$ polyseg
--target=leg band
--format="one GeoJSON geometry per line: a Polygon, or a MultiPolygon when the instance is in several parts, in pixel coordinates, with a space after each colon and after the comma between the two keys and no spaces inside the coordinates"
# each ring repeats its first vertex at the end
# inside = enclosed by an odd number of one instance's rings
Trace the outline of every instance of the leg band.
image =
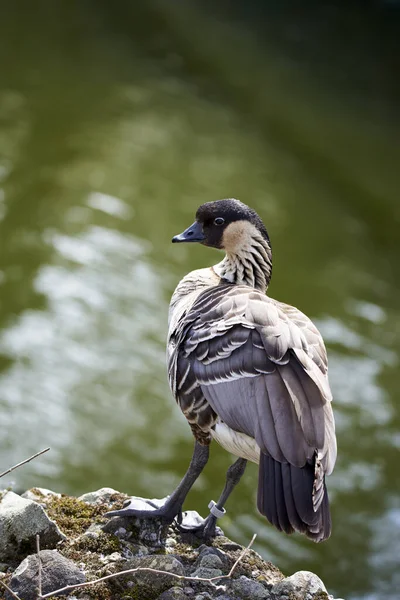
{"type": "Polygon", "coordinates": [[[210,508],[210,513],[217,518],[219,518],[223,517],[226,513],[226,512],[225,508],[219,509],[217,506],[215,501],[211,500],[208,506],[209,510],[210,508]]]}

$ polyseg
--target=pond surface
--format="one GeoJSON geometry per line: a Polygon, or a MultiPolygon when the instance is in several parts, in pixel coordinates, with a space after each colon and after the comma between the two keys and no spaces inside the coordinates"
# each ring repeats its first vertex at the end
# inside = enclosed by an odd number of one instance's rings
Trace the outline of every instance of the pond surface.
{"type": "MultiPolygon", "coordinates": [[[[75,495],[107,485],[134,495],[160,498],[172,490],[187,468],[193,445],[190,430],[171,397],[166,377],[165,344],[169,298],[178,280],[191,269],[219,262],[217,251],[193,245],[172,247],[169,240],[191,223],[197,206],[206,201],[234,195],[255,208],[265,221],[273,243],[274,273],[269,295],[299,307],[318,324],[328,348],[339,448],[337,467],[328,481],[334,526],[330,541],[317,546],[299,536],[287,537],[268,526],[255,510],[257,467],[250,466],[230,503],[222,526],[227,534],[245,545],[257,531],[256,549],[287,573],[306,568],[319,574],[333,594],[352,600],[396,599],[400,585],[400,421],[399,417],[400,295],[399,290],[398,117],[392,103],[396,93],[388,61],[352,55],[355,65],[332,61],[327,46],[313,52],[306,36],[325,35],[317,19],[311,32],[296,18],[273,13],[269,27],[275,34],[268,47],[249,15],[200,13],[194,5],[179,11],[154,2],[136,14],[130,3],[58,3],[4,2],[0,24],[0,452],[0,471],[48,445],[52,451],[2,480],[20,490],[36,485],[75,495]]],[[[212,460],[187,500],[189,507],[205,514],[209,499],[217,499],[231,457],[218,447],[212,447],[212,460]]],[[[351,34],[339,43],[346,50],[351,34]]],[[[390,56],[390,36],[383,45],[390,56]]]]}

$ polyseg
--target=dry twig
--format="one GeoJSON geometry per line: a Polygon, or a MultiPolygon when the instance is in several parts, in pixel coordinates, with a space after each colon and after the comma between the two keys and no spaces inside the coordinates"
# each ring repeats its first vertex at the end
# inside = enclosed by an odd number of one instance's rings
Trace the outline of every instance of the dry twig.
{"type": "Polygon", "coordinates": [[[42,595],[42,564],[40,554],[40,538],[39,534],[36,534],[36,545],[38,561],[38,591],[39,599],[42,595]]]}
{"type": "Polygon", "coordinates": [[[0,478],[1,478],[6,475],[23,465],[27,463],[50,450],[50,447],[48,447],[35,454],[21,462],[13,466],[7,470],[1,473],[0,474],[0,478]]]}
{"type": "Polygon", "coordinates": [[[43,600],[62,593],[68,593],[73,590],[90,586],[117,577],[140,572],[150,572],[156,574],[169,575],[172,577],[180,580],[198,582],[205,582],[214,585],[214,582],[231,578],[236,568],[253,544],[258,534],[254,534],[248,545],[242,552],[232,567],[227,575],[223,575],[210,578],[195,577],[179,575],[177,574],[155,569],[148,567],[139,567],[111,574],[92,581],[66,586],[43,595],[39,595],[38,600],[43,600]]]}
{"type": "Polygon", "coordinates": [[[0,579],[0,585],[4,587],[3,588],[7,590],[10,595],[17,600],[21,600],[21,598],[14,592],[11,589],[7,584],[0,579]]]}

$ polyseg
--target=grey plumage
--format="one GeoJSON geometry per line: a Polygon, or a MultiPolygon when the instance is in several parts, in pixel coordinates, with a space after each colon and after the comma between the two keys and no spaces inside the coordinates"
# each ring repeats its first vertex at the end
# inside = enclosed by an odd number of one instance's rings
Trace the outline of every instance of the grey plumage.
{"type": "Polygon", "coordinates": [[[168,371],[171,388],[179,405],[192,427],[193,433],[201,443],[206,444],[214,438],[239,456],[259,462],[258,509],[275,527],[286,532],[300,531],[315,541],[320,541],[330,536],[331,526],[325,476],[332,472],[336,458],[336,442],[331,402],[332,398],[327,377],[327,357],[322,337],[309,318],[295,308],[268,297],[265,293],[271,274],[271,253],[269,239],[264,230],[249,217],[250,226],[240,224],[247,220],[235,218],[235,228],[231,228],[228,235],[224,233],[220,247],[225,248],[227,256],[217,267],[196,271],[184,278],[177,288],[171,301],[168,349],[168,371]],[[225,439],[219,435],[223,427],[225,439]]]}

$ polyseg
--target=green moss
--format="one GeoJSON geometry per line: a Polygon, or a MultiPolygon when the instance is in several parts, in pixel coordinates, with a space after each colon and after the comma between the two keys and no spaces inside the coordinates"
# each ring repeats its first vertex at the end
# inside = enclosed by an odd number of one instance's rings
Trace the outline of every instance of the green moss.
{"type": "Polygon", "coordinates": [[[182,561],[193,562],[197,557],[197,552],[193,547],[188,544],[183,543],[179,543],[171,549],[171,553],[179,556],[182,561]]]}
{"type": "Polygon", "coordinates": [[[88,552],[95,552],[103,554],[110,554],[114,552],[121,552],[121,543],[119,539],[116,535],[103,533],[100,533],[92,537],[88,535],[83,536],[74,542],[74,548],[77,550],[82,550],[88,552]]]}
{"type": "MultiPolygon", "coordinates": [[[[139,589],[138,585],[133,587],[133,588],[129,589],[129,591],[124,591],[122,597],[121,595],[121,600],[143,600],[143,591],[139,589]]],[[[149,598],[149,600],[153,600],[151,599],[149,598]]]]}
{"type": "MultiPolygon", "coordinates": [[[[155,592],[148,588],[145,589],[141,586],[134,586],[128,590],[121,591],[121,596],[112,596],[113,600],[117,598],[120,600],[157,600],[161,592],[159,591],[155,592]]],[[[168,587],[164,589],[169,589],[168,587]]]]}
{"type": "Polygon", "coordinates": [[[61,498],[53,497],[48,501],[46,509],[49,517],[55,521],[63,532],[69,537],[75,537],[86,531],[93,522],[102,522],[101,517],[104,512],[104,507],[95,505],[88,504],[75,498],[63,495],[61,498]]]}
{"type": "MultiPolygon", "coordinates": [[[[108,581],[109,587],[110,597],[114,600],[156,600],[162,592],[169,588],[172,584],[167,585],[162,589],[158,588],[156,591],[151,585],[146,585],[142,582],[137,584],[131,576],[122,576],[108,581]],[[126,584],[129,582],[131,587],[126,584]]],[[[98,600],[94,593],[91,597],[94,600],[98,600]]]]}
{"type": "MultiPolygon", "coordinates": [[[[105,523],[104,515],[107,511],[120,509],[127,496],[123,494],[116,493],[112,499],[115,503],[110,506],[109,504],[88,504],[76,498],[65,495],[60,497],[54,496],[43,496],[46,506],[46,511],[49,517],[55,521],[63,532],[69,537],[76,537],[85,531],[94,523],[105,523]]],[[[40,495],[39,490],[34,491],[40,495]]]]}
{"type": "Polygon", "coordinates": [[[46,497],[44,493],[38,488],[32,488],[30,491],[36,495],[36,496],[45,498],[46,497]]]}
{"type": "Polygon", "coordinates": [[[88,587],[87,587],[82,590],[82,594],[87,598],[88,597],[94,600],[111,600],[115,599],[109,586],[106,582],[101,582],[88,587]]]}
{"type": "Polygon", "coordinates": [[[329,600],[329,595],[325,592],[322,590],[321,590],[315,595],[313,600],[329,600]]]}
{"type": "MultiPolygon", "coordinates": [[[[275,583],[285,577],[282,573],[272,562],[264,561],[255,551],[250,549],[245,554],[236,568],[234,578],[244,575],[254,580],[253,572],[258,571],[257,580],[263,583],[275,583]]],[[[230,569],[242,553],[243,547],[239,546],[224,536],[221,536],[214,539],[212,545],[224,551],[229,558],[229,567],[230,569]],[[231,544],[232,548],[228,548],[231,544]]]]}
{"type": "Polygon", "coordinates": [[[154,549],[152,552],[152,554],[159,555],[163,555],[167,554],[166,549],[163,545],[162,547],[154,549]]]}

